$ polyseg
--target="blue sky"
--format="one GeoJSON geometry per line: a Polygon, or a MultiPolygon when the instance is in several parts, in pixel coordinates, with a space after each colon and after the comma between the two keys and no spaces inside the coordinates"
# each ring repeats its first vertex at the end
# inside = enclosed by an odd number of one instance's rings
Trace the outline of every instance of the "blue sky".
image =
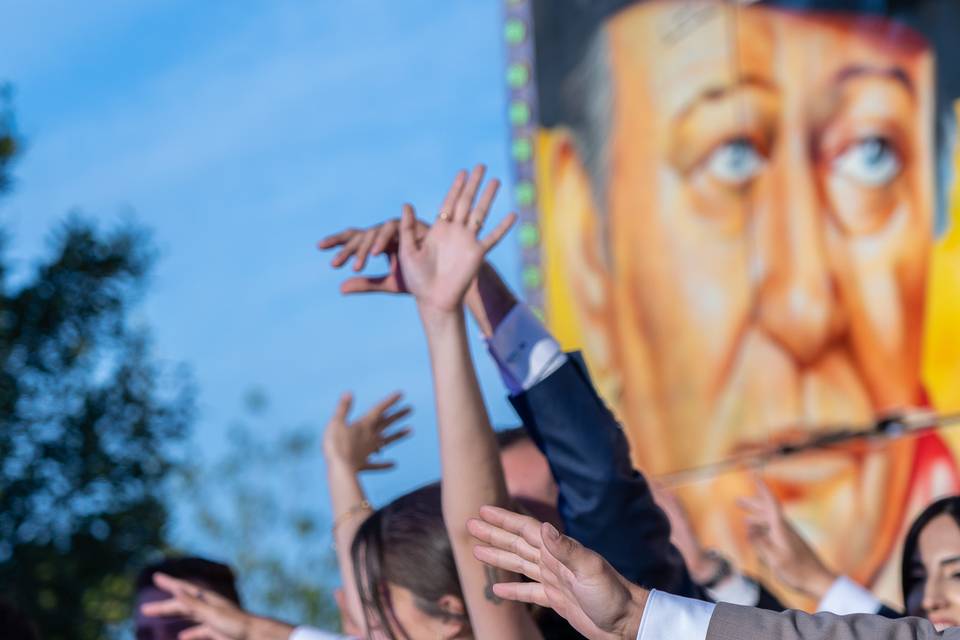
{"type": "MultiPolygon", "coordinates": [[[[0,206],[3,223],[13,236],[11,256],[25,269],[42,250],[49,230],[71,209],[110,223],[130,215],[153,230],[162,255],[141,317],[152,326],[160,359],[190,364],[199,387],[199,416],[193,441],[199,452],[215,456],[248,388],[261,387],[269,397],[273,425],[322,424],[343,389],[354,389],[362,406],[395,389],[405,390],[415,409],[415,437],[395,449],[399,470],[367,482],[378,502],[437,476],[439,470],[428,364],[423,340],[411,301],[377,297],[343,299],[337,292],[339,275],[313,247],[318,238],[339,228],[370,224],[399,213],[401,202],[410,201],[432,216],[455,170],[483,160],[509,186],[500,2],[407,0],[294,1],[95,0],[4,0],[0,77],[15,84],[15,107],[28,150],[17,167],[15,191],[0,206]]],[[[513,415],[489,359],[474,349],[494,423],[513,423],[513,415]]],[[[510,237],[492,257],[511,283],[517,284],[518,250],[510,237]]],[[[494,209],[493,219],[504,216],[510,207],[507,188],[494,209]]],[[[312,493],[326,507],[325,490],[312,493]]]]}

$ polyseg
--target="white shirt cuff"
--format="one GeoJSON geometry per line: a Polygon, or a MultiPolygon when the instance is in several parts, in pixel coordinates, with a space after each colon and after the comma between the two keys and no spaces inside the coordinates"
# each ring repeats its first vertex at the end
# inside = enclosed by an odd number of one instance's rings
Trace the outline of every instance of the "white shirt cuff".
{"type": "Polygon", "coordinates": [[[677,596],[664,592],[653,590],[649,595],[640,624],[637,640],[706,640],[709,624],[715,607],[713,603],[677,596]]]}
{"type": "Polygon", "coordinates": [[[723,602],[737,605],[755,607],[760,601],[760,587],[756,582],[738,573],[734,573],[714,587],[706,589],[706,593],[716,602],[723,602]]]}
{"type": "Polygon", "coordinates": [[[488,349],[498,365],[504,382],[513,395],[531,388],[554,372],[567,361],[567,357],[558,343],[528,307],[521,303],[517,303],[498,325],[488,343],[488,349]]]}
{"type": "Polygon", "coordinates": [[[838,615],[845,615],[865,613],[870,614],[875,614],[881,609],[882,603],[868,590],[845,576],[840,576],[832,585],[818,605],[817,611],[828,612],[838,615]]]}
{"type": "Polygon", "coordinates": [[[333,633],[310,627],[301,626],[294,629],[287,640],[352,640],[347,636],[333,633]]]}

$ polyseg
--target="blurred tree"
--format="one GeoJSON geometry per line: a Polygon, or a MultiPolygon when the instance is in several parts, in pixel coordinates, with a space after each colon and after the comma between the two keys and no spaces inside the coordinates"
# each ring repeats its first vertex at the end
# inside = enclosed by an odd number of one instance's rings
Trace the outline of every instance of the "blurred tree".
{"type": "MultiPolygon", "coordinates": [[[[150,354],[148,335],[132,318],[153,259],[152,243],[143,231],[129,224],[106,232],[73,215],[53,233],[48,253],[31,272],[11,284],[0,236],[0,590],[36,620],[46,640],[104,638],[110,625],[129,616],[132,593],[131,577],[153,552],[163,547],[168,514],[161,497],[167,475],[178,463],[177,445],[185,435],[192,418],[192,393],[184,372],[164,372],[150,354]]],[[[10,187],[10,165],[18,146],[8,101],[0,111],[0,192],[10,187]]]]}
{"type": "Polygon", "coordinates": [[[278,429],[269,415],[269,398],[264,390],[254,387],[245,393],[242,415],[229,424],[227,448],[215,459],[195,458],[197,463],[182,473],[183,488],[176,490],[193,512],[186,514],[193,530],[183,537],[195,540],[213,556],[234,566],[239,578],[245,607],[256,613],[328,629],[339,629],[339,619],[331,587],[336,580],[336,559],[322,525],[326,520],[321,512],[319,491],[325,486],[319,427],[312,424],[278,429]]]}

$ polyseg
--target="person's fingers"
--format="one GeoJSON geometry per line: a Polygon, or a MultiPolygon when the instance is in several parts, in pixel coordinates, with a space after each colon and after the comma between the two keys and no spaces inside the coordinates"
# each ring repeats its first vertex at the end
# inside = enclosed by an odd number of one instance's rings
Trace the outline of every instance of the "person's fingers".
{"type": "Polygon", "coordinates": [[[366,462],[360,467],[361,471],[384,471],[392,469],[395,467],[395,462],[391,461],[382,461],[380,462],[366,462]]]}
{"type": "Polygon", "coordinates": [[[412,429],[408,427],[405,427],[383,437],[381,444],[382,447],[386,447],[391,445],[394,443],[407,437],[412,433],[412,429]]]}
{"type": "Polygon", "coordinates": [[[207,625],[199,625],[180,632],[177,636],[178,640],[233,640],[235,639],[207,625]]]}
{"type": "Polygon", "coordinates": [[[551,523],[542,523],[541,528],[541,536],[545,549],[564,566],[577,574],[579,566],[584,564],[589,559],[588,554],[593,552],[585,552],[585,548],[573,539],[562,534],[551,523]]]}
{"type": "Polygon", "coordinates": [[[550,608],[550,603],[546,595],[543,585],[532,582],[515,582],[511,583],[500,583],[494,584],[492,588],[495,595],[501,598],[518,602],[534,604],[544,607],[550,608]]]}
{"type": "Polygon", "coordinates": [[[489,252],[495,245],[499,243],[502,239],[509,231],[518,218],[516,213],[510,213],[484,238],[480,242],[485,252],[489,252]]]}
{"type": "Polygon", "coordinates": [[[411,205],[405,204],[403,207],[400,225],[400,247],[401,251],[412,252],[416,250],[418,246],[416,235],[416,222],[411,205]]]}
{"type": "Polygon", "coordinates": [[[756,489],[756,497],[761,501],[767,505],[776,508],[779,512],[780,506],[779,502],[767,484],[759,473],[752,475],[756,489]]]}
{"type": "Polygon", "coordinates": [[[537,564],[529,561],[514,553],[494,547],[479,545],[474,545],[474,557],[482,563],[516,574],[521,574],[535,581],[540,581],[540,570],[537,564]]]}
{"type": "Polygon", "coordinates": [[[348,261],[348,260],[355,252],[365,237],[363,233],[357,233],[345,243],[342,248],[331,261],[331,266],[335,268],[339,268],[348,261]]]}
{"type": "Polygon", "coordinates": [[[467,174],[465,170],[459,170],[456,175],[447,193],[442,202],[437,216],[442,220],[451,221],[454,209],[467,178],[467,174]]]}
{"type": "Polygon", "coordinates": [[[333,415],[333,419],[339,421],[346,422],[348,418],[353,402],[353,394],[349,392],[345,392],[341,394],[333,415]]]}
{"type": "Polygon", "coordinates": [[[399,223],[399,219],[392,219],[382,224],[375,235],[375,239],[370,248],[370,255],[379,255],[386,252],[391,245],[399,241],[398,235],[399,223]]]}
{"type": "Polygon", "coordinates": [[[754,497],[738,497],[735,502],[736,506],[745,512],[756,515],[765,515],[769,513],[767,506],[761,499],[754,497]]]}
{"type": "Polygon", "coordinates": [[[355,255],[353,269],[356,272],[361,271],[366,265],[372,247],[376,239],[376,231],[372,231],[365,232],[356,250],[355,255]]]}
{"type": "Polygon", "coordinates": [[[528,542],[521,536],[478,519],[473,518],[467,521],[467,527],[472,536],[490,546],[514,553],[530,562],[539,562],[540,556],[539,550],[528,542]]]}
{"type": "Polygon", "coordinates": [[[360,232],[360,230],[354,228],[350,228],[330,235],[320,240],[317,244],[318,249],[322,250],[326,250],[343,244],[360,232]]]}
{"type": "Polygon", "coordinates": [[[385,285],[389,278],[389,275],[367,277],[359,276],[350,278],[341,283],[340,288],[341,293],[347,295],[361,293],[388,292],[393,290],[385,285]]]}
{"type": "Polygon", "coordinates": [[[534,548],[540,548],[542,544],[541,535],[541,523],[534,518],[494,506],[486,505],[479,510],[480,518],[485,522],[494,526],[519,535],[534,548]]]}
{"type": "Polygon", "coordinates": [[[374,426],[377,431],[382,431],[400,420],[404,419],[412,413],[412,407],[404,406],[389,414],[384,413],[378,417],[374,426]]]}
{"type": "Polygon", "coordinates": [[[485,173],[486,167],[482,164],[477,164],[471,172],[469,177],[454,206],[452,221],[463,225],[467,224],[474,200],[485,173]]]}
{"type": "Polygon", "coordinates": [[[469,224],[474,232],[478,234],[485,221],[492,203],[495,198],[500,185],[500,181],[496,179],[492,179],[487,184],[476,206],[470,214],[469,224]]]}
{"type": "Polygon", "coordinates": [[[378,402],[364,415],[364,419],[370,419],[374,425],[382,419],[385,413],[403,397],[403,392],[397,391],[392,393],[378,402]]]}
{"type": "Polygon", "coordinates": [[[166,600],[145,603],[141,605],[140,610],[145,616],[152,617],[179,616],[189,616],[190,612],[187,606],[182,602],[174,598],[166,600]]]}
{"type": "Polygon", "coordinates": [[[160,590],[168,592],[172,595],[176,596],[182,593],[199,594],[201,589],[190,582],[173,577],[161,572],[155,572],[153,575],[153,582],[160,590]]]}

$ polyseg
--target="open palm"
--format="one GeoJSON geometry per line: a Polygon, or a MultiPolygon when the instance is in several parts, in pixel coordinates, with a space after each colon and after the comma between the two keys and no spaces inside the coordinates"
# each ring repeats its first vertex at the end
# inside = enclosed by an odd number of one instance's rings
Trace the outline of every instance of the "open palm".
{"type": "Polygon", "coordinates": [[[415,296],[421,307],[442,311],[452,311],[459,308],[466,292],[481,266],[487,253],[501,240],[516,220],[516,214],[510,214],[484,239],[478,237],[500,183],[494,179],[488,183],[476,205],[474,201],[485,171],[483,165],[477,165],[468,179],[462,171],[458,174],[444,201],[439,218],[422,239],[417,238],[417,224],[412,207],[405,205],[400,227],[399,267],[408,291],[415,296]]]}
{"type": "Polygon", "coordinates": [[[635,604],[636,587],[628,582],[599,555],[560,533],[551,525],[538,522],[534,518],[487,505],[480,510],[480,518],[468,522],[469,532],[483,544],[475,546],[475,557],[488,565],[507,571],[524,575],[534,582],[497,583],[493,589],[498,596],[511,600],[536,604],[554,609],[581,633],[592,640],[611,640],[635,636],[640,614],[635,604]]]}

